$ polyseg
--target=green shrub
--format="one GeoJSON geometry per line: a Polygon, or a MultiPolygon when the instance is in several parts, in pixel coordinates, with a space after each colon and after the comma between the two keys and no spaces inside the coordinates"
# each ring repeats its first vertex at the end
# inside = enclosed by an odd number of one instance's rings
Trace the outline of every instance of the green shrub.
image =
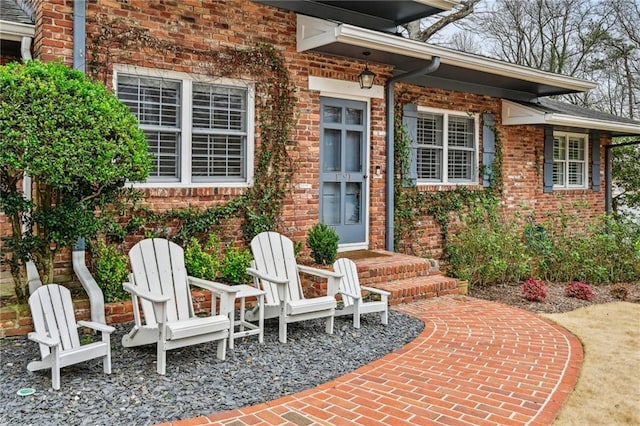
{"type": "Polygon", "coordinates": [[[311,255],[316,263],[325,265],[333,263],[336,259],[338,246],[339,237],[334,229],[326,225],[327,224],[318,223],[310,229],[307,235],[307,245],[311,250],[311,255]]]}
{"type": "Polygon", "coordinates": [[[456,228],[455,234],[451,235],[447,247],[451,269],[450,274],[460,279],[467,280],[473,285],[490,285],[502,283],[520,281],[530,274],[530,258],[527,252],[527,248],[523,242],[521,229],[516,223],[503,220],[498,218],[482,207],[473,208],[468,214],[462,216],[462,224],[456,228]]]}
{"type": "Polygon", "coordinates": [[[130,295],[123,287],[123,283],[128,280],[128,261],[127,256],[123,254],[115,247],[111,245],[107,245],[103,240],[97,240],[94,247],[93,254],[95,269],[95,278],[97,283],[102,290],[106,302],[116,302],[130,299],[130,295]]]}
{"type": "Polygon", "coordinates": [[[249,250],[241,250],[235,246],[227,250],[223,258],[220,273],[222,279],[226,282],[233,284],[245,284],[251,282],[252,278],[247,272],[247,268],[249,268],[252,260],[251,254],[249,250]]]}
{"type": "Polygon", "coordinates": [[[218,258],[218,253],[219,242],[216,236],[211,234],[204,248],[199,241],[194,237],[190,239],[184,251],[185,259],[185,264],[188,274],[194,277],[209,280],[215,280],[220,270],[220,262],[218,258]]]}

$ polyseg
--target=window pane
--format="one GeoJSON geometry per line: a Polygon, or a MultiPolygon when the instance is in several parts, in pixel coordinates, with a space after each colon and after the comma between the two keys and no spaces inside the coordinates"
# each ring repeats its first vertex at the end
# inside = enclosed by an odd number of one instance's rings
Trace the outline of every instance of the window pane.
{"type": "Polygon", "coordinates": [[[346,113],[346,124],[353,125],[362,125],[363,123],[363,111],[360,109],[350,108],[346,108],[345,115],[346,113]]]}
{"type": "Polygon", "coordinates": [[[179,179],[179,134],[144,130],[149,146],[149,151],[153,156],[152,169],[150,173],[150,177],[179,179]]]}
{"type": "Polygon", "coordinates": [[[245,178],[245,167],[244,136],[238,136],[194,134],[192,138],[192,174],[195,181],[207,180],[206,178],[210,177],[245,178]]]}
{"type": "Polygon", "coordinates": [[[467,181],[472,180],[473,165],[472,163],[474,156],[472,151],[463,150],[449,150],[448,155],[448,176],[450,180],[462,180],[467,181]]]}
{"type": "Polygon", "coordinates": [[[554,160],[564,160],[566,157],[566,137],[562,136],[554,136],[554,160]]]}
{"type": "Polygon", "coordinates": [[[585,157],[585,140],[582,138],[569,138],[568,149],[568,160],[577,160],[584,161],[585,157]]]}
{"type": "Polygon", "coordinates": [[[323,112],[323,121],[326,123],[342,123],[342,108],[338,107],[330,106],[324,106],[323,112]]]}
{"type": "Polygon", "coordinates": [[[193,84],[193,91],[192,103],[193,113],[193,127],[199,129],[211,129],[246,132],[246,90],[242,89],[210,85],[206,84],[193,84]]]}
{"type": "Polygon", "coordinates": [[[564,173],[564,162],[554,162],[553,167],[553,184],[559,186],[564,186],[565,184],[564,173]]]}
{"type": "Polygon", "coordinates": [[[568,181],[569,185],[583,186],[585,182],[584,174],[584,163],[568,162],[568,181]]]}
{"type": "Polygon", "coordinates": [[[180,96],[181,84],[177,81],[156,78],[118,75],[118,96],[131,110],[138,118],[141,125],[149,125],[171,127],[180,127],[180,96]]]}
{"type": "Polygon", "coordinates": [[[443,146],[443,116],[432,114],[420,114],[417,120],[417,144],[422,145],[428,145],[443,146]]]}
{"type": "Polygon", "coordinates": [[[474,148],[474,120],[469,118],[450,116],[448,122],[448,146],[474,148]]]}
{"type": "Polygon", "coordinates": [[[417,174],[419,179],[425,179],[438,181],[442,181],[442,149],[436,148],[418,148],[417,153],[417,174]]]}
{"type": "Polygon", "coordinates": [[[324,131],[322,155],[323,155],[323,171],[328,172],[341,171],[341,131],[333,129],[325,129],[324,131]]]}
{"type": "Polygon", "coordinates": [[[346,185],[345,208],[345,214],[346,224],[359,224],[361,221],[361,188],[362,184],[355,182],[348,182],[346,185]]]}
{"type": "Polygon", "coordinates": [[[322,215],[321,222],[330,225],[340,225],[340,182],[325,182],[322,186],[322,215]]]}
{"type": "Polygon", "coordinates": [[[362,170],[361,152],[362,140],[362,132],[354,131],[346,131],[347,134],[345,159],[346,163],[346,171],[351,172],[361,172],[362,170]]]}

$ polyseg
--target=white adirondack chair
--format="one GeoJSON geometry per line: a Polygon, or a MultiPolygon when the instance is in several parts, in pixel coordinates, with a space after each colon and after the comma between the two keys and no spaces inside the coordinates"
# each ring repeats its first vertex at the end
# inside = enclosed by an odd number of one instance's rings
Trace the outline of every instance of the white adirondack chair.
{"type": "Polygon", "coordinates": [[[28,371],[35,371],[45,369],[52,369],[52,387],[56,390],[60,389],[60,369],[67,366],[93,359],[103,357],[103,372],[110,375],[111,369],[110,334],[116,329],[105,324],[87,321],[76,321],[70,291],[65,287],[55,284],[49,284],[37,288],[29,298],[29,302],[35,331],[28,334],[29,339],[39,344],[42,359],[38,361],[32,361],[27,366],[28,371]],[[81,345],[77,327],[88,327],[102,333],[102,341],[81,345]]]}
{"type": "Polygon", "coordinates": [[[142,240],[130,250],[129,255],[132,271],[129,283],[124,283],[124,287],[132,296],[135,323],[133,328],[122,340],[123,347],[129,347],[157,343],[157,372],[162,375],[166,374],[166,351],[200,343],[217,341],[217,358],[224,360],[230,329],[229,314],[233,311],[234,295],[237,290],[230,286],[188,276],[185,266],[183,248],[168,240],[155,238],[142,240]],[[190,288],[190,284],[212,291],[212,315],[205,317],[197,317],[194,312],[190,288]],[[220,298],[220,313],[215,315],[215,298],[220,298]],[[141,307],[144,315],[140,314],[141,307]]]}
{"type": "Polygon", "coordinates": [[[338,273],[342,275],[338,293],[341,294],[344,308],[336,311],[336,315],[353,315],[353,326],[360,329],[360,316],[363,314],[381,312],[381,324],[388,325],[388,297],[390,293],[386,291],[369,287],[360,286],[356,264],[352,260],[345,258],[340,258],[334,264],[334,270],[338,273]],[[362,295],[362,290],[379,295],[381,300],[377,301],[364,301],[362,295]]]}
{"type": "MultiPolygon", "coordinates": [[[[288,238],[276,232],[262,232],[251,241],[251,248],[254,259],[252,266],[246,271],[254,277],[255,285],[266,292],[265,297],[264,318],[279,318],[279,341],[285,343],[287,339],[287,323],[326,317],[325,332],[333,334],[334,313],[337,304],[334,296],[329,295],[311,298],[305,298],[302,290],[299,273],[301,272],[322,277],[328,279],[328,294],[333,294],[337,291],[340,275],[332,271],[323,270],[296,264],[293,242],[288,238]]],[[[256,310],[247,312],[246,318],[251,321],[257,320],[256,310]]]]}

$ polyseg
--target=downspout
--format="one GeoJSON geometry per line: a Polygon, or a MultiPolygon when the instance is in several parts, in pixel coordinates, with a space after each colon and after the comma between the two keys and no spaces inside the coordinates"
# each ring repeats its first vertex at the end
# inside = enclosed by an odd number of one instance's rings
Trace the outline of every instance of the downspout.
{"type": "Polygon", "coordinates": [[[636,141],[632,141],[618,144],[610,144],[605,146],[605,208],[606,214],[612,214],[612,154],[611,152],[612,148],[633,145],[640,145],[640,140],[636,141]]]}
{"type": "Polygon", "coordinates": [[[429,65],[394,77],[388,80],[386,88],[387,132],[387,148],[386,152],[387,162],[386,171],[387,175],[386,188],[386,250],[394,252],[394,207],[395,203],[394,194],[394,183],[395,179],[394,160],[395,153],[394,140],[394,84],[399,81],[416,76],[429,74],[434,72],[439,68],[440,62],[440,57],[434,55],[429,65]]]}
{"type": "MultiPolygon", "coordinates": [[[[99,323],[106,324],[104,304],[104,297],[102,291],[88,269],[85,262],[85,242],[84,238],[78,238],[72,253],[72,262],[74,271],[85,290],[89,298],[91,314],[91,320],[99,323]]],[[[86,14],[86,0],[74,0],[73,38],[74,42],[73,49],[73,65],[75,69],[85,72],[86,14]]]]}

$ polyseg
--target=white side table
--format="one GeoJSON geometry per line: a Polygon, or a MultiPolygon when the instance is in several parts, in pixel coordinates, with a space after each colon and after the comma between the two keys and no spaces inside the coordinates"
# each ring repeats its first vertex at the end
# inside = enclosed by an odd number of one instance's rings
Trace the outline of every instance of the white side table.
{"type": "Polygon", "coordinates": [[[231,313],[230,317],[231,325],[231,330],[229,336],[229,348],[234,349],[234,339],[257,334],[259,343],[263,343],[264,339],[264,298],[265,292],[250,285],[242,284],[233,287],[240,290],[235,295],[235,300],[240,299],[240,311],[239,320],[235,323],[235,302],[234,309],[231,313]],[[248,297],[256,297],[258,304],[258,326],[245,320],[245,299],[248,297]],[[239,332],[235,331],[236,324],[239,328],[239,332]]]}

